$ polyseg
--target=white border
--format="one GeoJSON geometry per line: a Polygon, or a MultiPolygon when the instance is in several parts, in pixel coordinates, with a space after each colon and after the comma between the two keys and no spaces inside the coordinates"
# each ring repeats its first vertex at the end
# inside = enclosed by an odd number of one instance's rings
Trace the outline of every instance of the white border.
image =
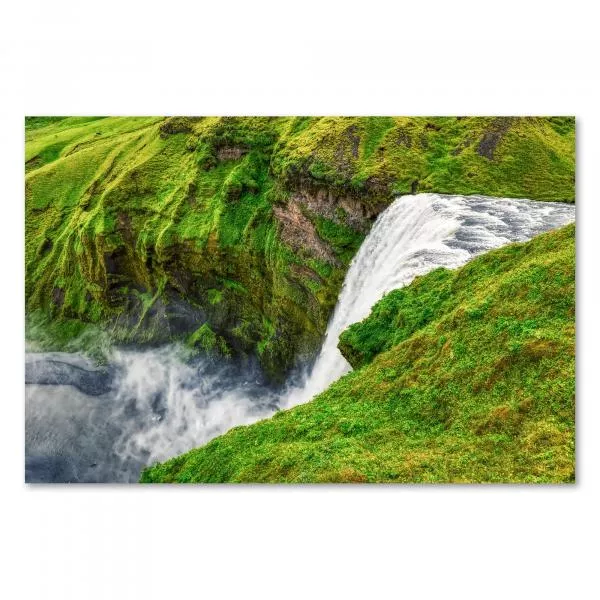
{"type": "Polygon", "coordinates": [[[258,2],[116,2],[34,1],[2,8],[0,44],[2,207],[2,392],[0,496],[3,505],[0,544],[4,573],[0,583],[4,598],[52,599],[232,597],[253,598],[343,597],[348,598],[596,598],[600,590],[596,574],[599,494],[598,390],[594,375],[598,362],[598,269],[595,259],[599,198],[592,191],[599,167],[599,112],[597,20],[585,1],[533,3],[511,0],[496,4],[471,1],[406,3],[258,2]],[[578,118],[578,485],[562,487],[460,486],[288,487],[27,487],[23,485],[23,115],[28,114],[575,114],[578,118]]]}

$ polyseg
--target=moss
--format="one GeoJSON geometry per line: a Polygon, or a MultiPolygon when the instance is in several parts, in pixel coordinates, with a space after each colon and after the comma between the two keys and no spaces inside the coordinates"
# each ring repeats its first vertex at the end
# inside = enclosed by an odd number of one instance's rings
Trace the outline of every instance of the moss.
{"type": "Polygon", "coordinates": [[[109,356],[111,340],[109,336],[96,325],[83,322],[77,319],[51,318],[42,311],[33,311],[26,316],[26,337],[29,341],[29,347],[37,351],[47,351],[54,350],[85,353],[97,362],[105,362],[109,356]]]}
{"type": "Polygon", "coordinates": [[[218,304],[222,301],[223,297],[223,293],[219,290],[215,289],[209,289],[207,294],[208,298],[208,302],[212,305],[218,304]]]}
{"type": "Polygon", "coordinates": [[[206,354],[213,355],[230,356],[230,351],[225,340],[221,337],[215,334],[207,323],[205,323],[191,334],[187,340],[187,345],[191,348],[203,350],[206,354]]]}
{"type": "MultiPolygon", "coordinates": [[[[327,202],[352,197],[357,205],[357,216],[366,223],[390,202],[396,193],[425,190],[572,201],[574,197],[574,120],[569,118],[518,118],[505,121],[490,118],[304,117],[168,117],[28,117],[25,130],[26,194],[26,293],[28,313],[42,312],[44,323],[79,321],[82,328],[94,324],[116,342],[156,343],[184,338],[205,322],[238,355],[256,355],[266,369],[279,379],[298,358],[311,357],[318,349],[349,262],[365,235],[353,229],[343,208],[307,215],[339,264],[326,266],[317,256],[294,252],[283,242],[273,206],[285,208],[297,191],[326,191],[327,202]],[[477,152],[483,139],[494,146],[489,158],[477,152]],[[264,322],[271,323],[275,333],[266,333],[264,322]]],[[[29,334],[51,341],[37,326],[29,334]]]]}
{"type": "Polygon", "coordinates": [[[410,286],[390,292],[373,307],[369,318],[362,322],[352,325],[340,335],[339,346],[342,353],[355,369],[372,361],[375,356],[401,342],[437,318],[450,307],[458,306],[463,299],[455,295],[455,291],[452,286],[454,273],[446,269],[440,268],[423,277],[417,277],[410,286]]]}
{"type": "Polygon", "coordinates": [[[575,423],[575,229],[572,225],[522,244],[516,244],[482,255],[457,271],[438,270],[387,296],[376,305],[369,317],[343,334],[342,349],[358,367],[309,403],[277,414],[273,418],[249,426],[237,428],[184,455],[143,470],[141,482],[526,482],[549,483],[574,481],[575,423]]]}
{"type": "Polygon", "coordinates": [[[318,216],[315,223],[318,234],[324,240],[333,248],[336,255],[344,264],[349,264],[352,258],[360,246],[364,236],[349,227],[328,219],[318,216]]]}
{"type": "Polygon", "coordinates": [[[315,118],[297,134],[283,139],[274,160],[274,167],[277,173],[291,181],[309,177],[349,194],[361,193],[374,198],[417,191],[525,197],[543,200],[574,200],[574,119],[565,117],[557,121],[545,118],[518,118],[504,119],[481,117],[416,117],[412,118],[368,117],[360,118],[347,117],[343,118],[315,118]],[[494,136],[495,148],[492,159],[477,151],[486,136],[494,136]]]}

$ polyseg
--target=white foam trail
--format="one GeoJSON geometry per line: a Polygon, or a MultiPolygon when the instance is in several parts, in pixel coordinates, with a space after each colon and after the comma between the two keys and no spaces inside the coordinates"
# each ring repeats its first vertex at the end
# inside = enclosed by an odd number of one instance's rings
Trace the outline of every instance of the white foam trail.
{"type": "Polygon", "coordinates": [[[422,275],[438,267],[457,268],[476,255],[511,242],[523,241],[545,231],[567,224],[575,220],[575,206],[561,203],[548,203],[519,199],[492,198],[479,196],[450,196],[435,194],[420,194],[415,196],[402,196],[380,214],[349,268],[320,353],[303,386],[289,390],[282,402],[282,406],[289,407],[308,401],[351,369],[337,347],[339,336],[348,326],[365,318],[373,306],[385,293],[408,284],[418,275],[422,275]]]}

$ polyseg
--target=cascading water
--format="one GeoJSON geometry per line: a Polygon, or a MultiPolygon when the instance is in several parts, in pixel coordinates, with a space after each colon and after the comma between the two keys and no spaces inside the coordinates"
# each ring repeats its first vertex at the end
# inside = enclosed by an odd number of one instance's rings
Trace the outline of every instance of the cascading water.
{"type": "Polygon", "coordinates": [[[575,206],[561,203],[545,203],[519,199],[504,199],[479,196],[451,196],[435,194],[421,194],[414,196],[401,196],[379,216],[350,266],[321,350],[312,370],[302,387],[291,389],[283,404],[287,407],[308,401],[351,369],[337,348],[339,335],[349,326],[367,317],[371,308],[385,293],[408,284],[418,275],[422,275],[438,267],[455,268],[463,265],[476,255],[511,242],[525,241],[541,233],[573,221],[575,217],[575,206]]]}
{"type": "Polygon", "coordinates": [[[413,278],[439,267],[457,268],[476,255],[514,241],[522,241],[575,220],[574,205],[472,196],[468,197],[424,194],[400,197],[379,216],[349,268],[320,353],[309,374],[280,393],[262,385],[256,374],[235,372],[231,367],[200,361],[188,365],[174,347],[135,352],[115,350],[110,369],[98,371],[77,356],[29,354],[26,362],[26,481],[136,481],[143,466],[166,459],[203,444],[236,425],[247,424],[271,415],[276,411],[308,401],[351,368],[337,349],[338,336],[345,328],[367,316],[372,306],[388,291],[409,284],[413,278]]]}

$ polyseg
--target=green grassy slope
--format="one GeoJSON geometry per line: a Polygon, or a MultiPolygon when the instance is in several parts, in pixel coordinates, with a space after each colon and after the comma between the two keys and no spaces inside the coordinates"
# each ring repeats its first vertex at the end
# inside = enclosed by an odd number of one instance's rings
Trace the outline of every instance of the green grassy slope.
{"type": "Polygon", "coordinates": [[[457,271],[439,269],[414,281],[410,286],[390,293],[375,306],[370,316],[344,333],[339,346],[356,368],[311,402],[250,426],[236,428],[205,446],[143,471],[142,482],[565,482],[574,481],[575,303],[575,227],[571,225],[523,244],[515,244],[484,254],[457,271]]]}
{"type": "Polygon", "coordinates": [[[182,338],[199,351],[257,358],[268,374],[278,379],[298,356],[309,356],[317,350],[348,265],[374,216],[398,194],[419,191],[470,193],[574,201],[574,120],[569,118],[291,118],[34,117],[26,119],[25,169],[26,211],[26,290],[29,340],[45,348],[89,349],[103,340],[110,342],[158,343],[182,338]]]}

